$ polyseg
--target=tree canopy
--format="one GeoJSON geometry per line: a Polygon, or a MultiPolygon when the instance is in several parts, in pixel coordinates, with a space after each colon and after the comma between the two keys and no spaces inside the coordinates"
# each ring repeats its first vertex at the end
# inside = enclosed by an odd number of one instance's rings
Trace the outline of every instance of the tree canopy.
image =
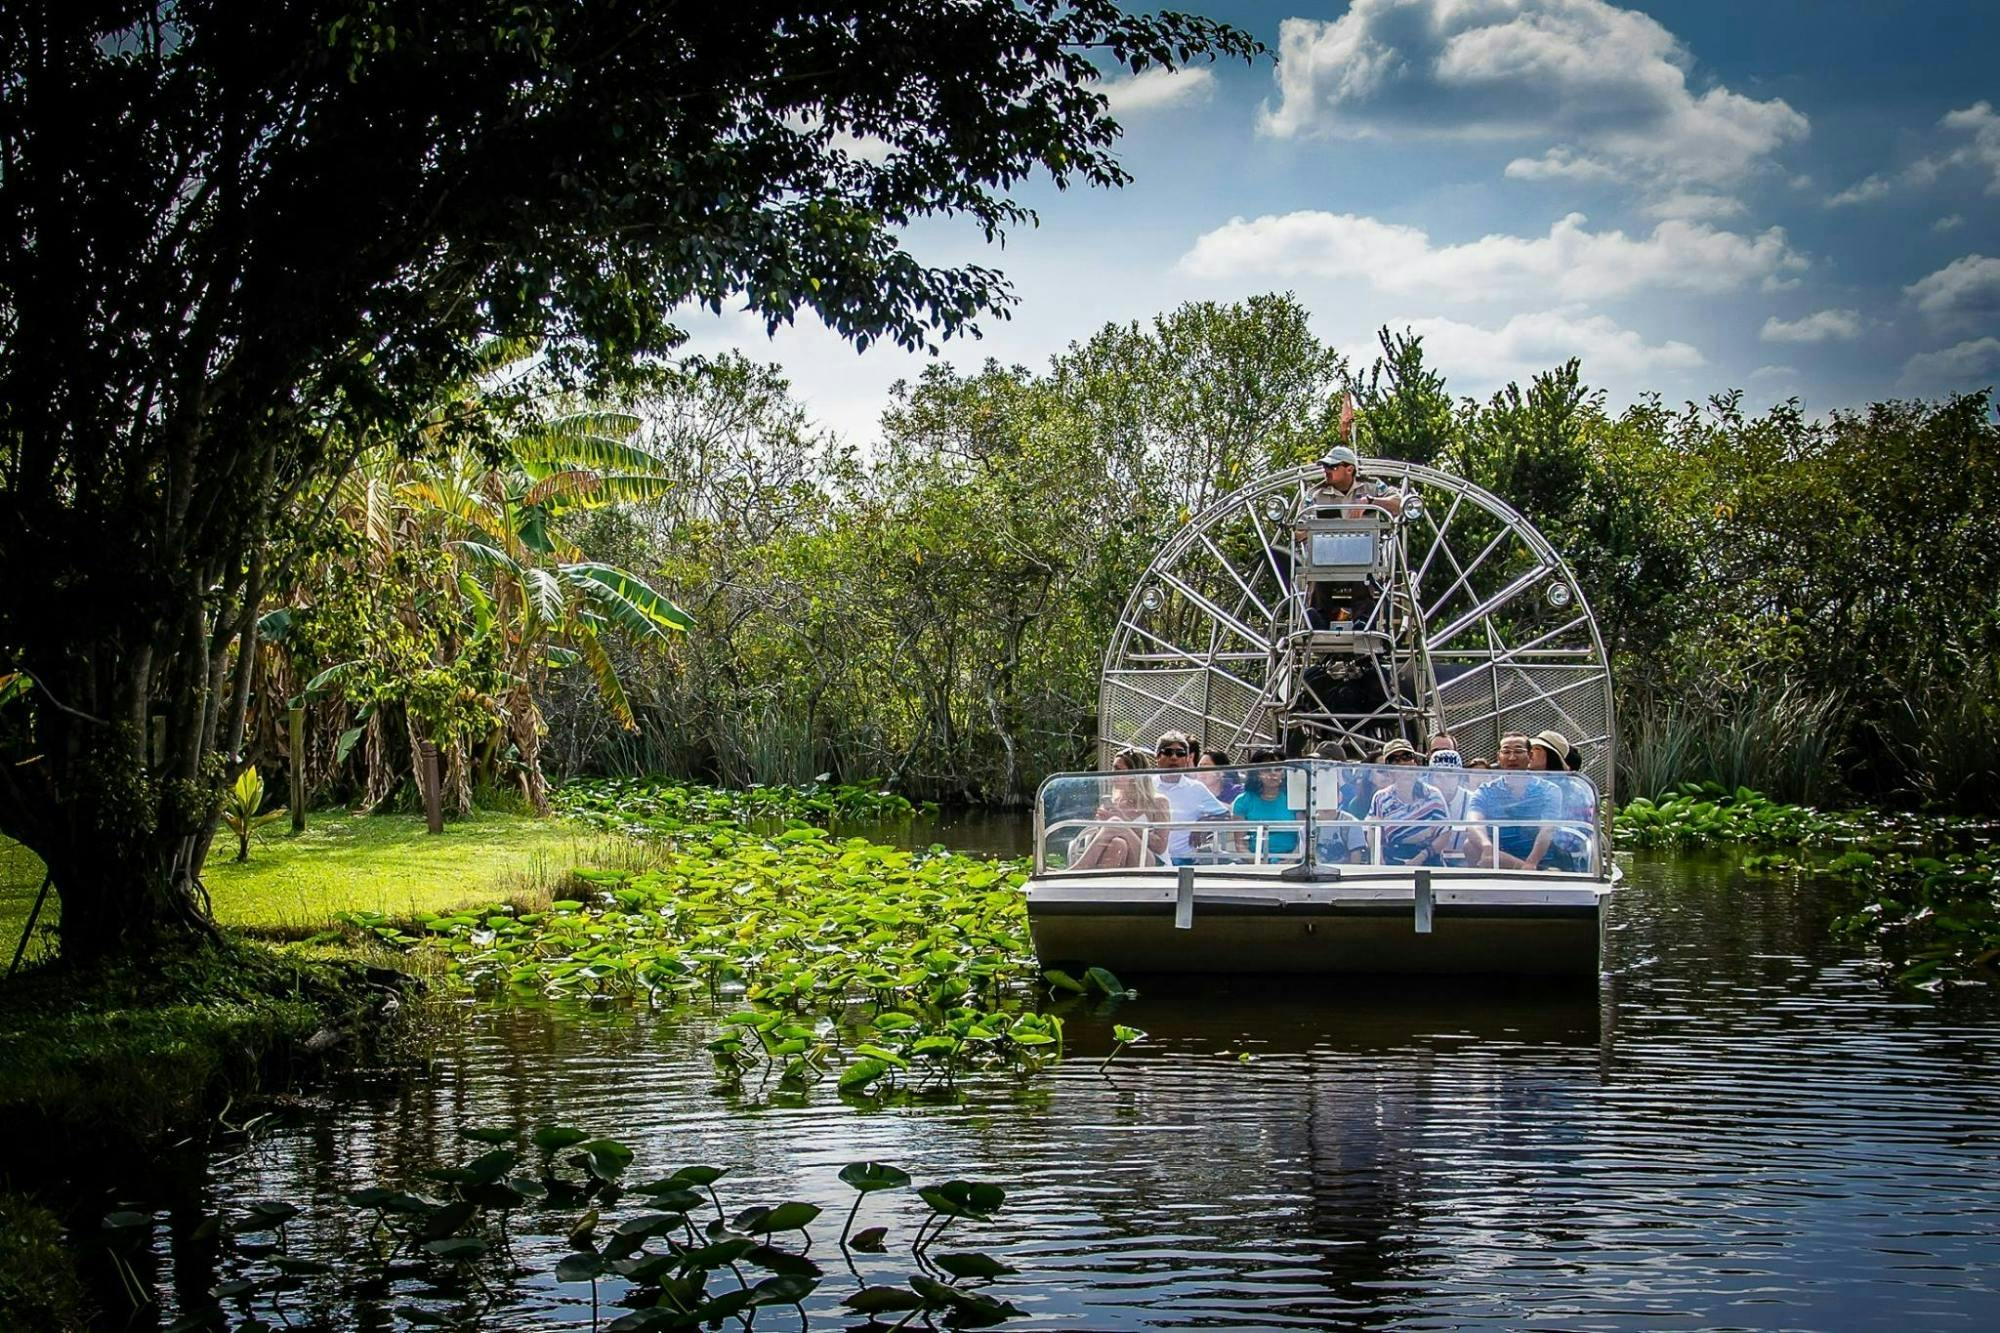
{"type": "MultiPolygon", "coordinates": [[[[472,374],[488,339],[534,339],[558,384],[603,388],[642,377],[681,343],[676,310],[741,302],[774,326],[805,307],[855,343],[929,344],[1008,304],[1002,276],[982,265],[928,266],[903,246],[900,229],[923,216],[964,215],[992,237],[1033,217],[1009,192],[1036,171],[1060,184],[1121,184],[1099,71],[1255,52],[1244,34],[1198,17],[1128,15],[1107,0],[1013,0],[664,6],[642,0],[426,5],[410,0],[13,4],[0,38],[0,671],[33,682],[0,712],[0,827],[42,854],[64,899],[65,951],[86,954],[200,923],[197,879],[222,786],[239,770],[267,537],[302,498],[472,374]]],[[[469,437],[506,427],[477,413],[459,423],[469,437]]]]}

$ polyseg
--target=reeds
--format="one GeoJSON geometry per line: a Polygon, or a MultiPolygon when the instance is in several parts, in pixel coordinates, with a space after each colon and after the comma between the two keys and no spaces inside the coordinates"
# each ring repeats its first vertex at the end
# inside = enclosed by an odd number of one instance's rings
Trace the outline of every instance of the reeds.
{"type": "Polygon", "coordinates": [[[1753,685],[1732,696],[1711,701],[1680,698],[1645,701],[1627,711],[1628,724],[1620,756],[1620,790],[1628,795],[1655,795],[1673,790],[1680,782],[1714,782],[1730,790],[1745,786],[1783,802],[1821,804],[1835,792],[1846,724],[1846,699],[1840,691],[1818,692],[1799,684],[1753,685]]]}

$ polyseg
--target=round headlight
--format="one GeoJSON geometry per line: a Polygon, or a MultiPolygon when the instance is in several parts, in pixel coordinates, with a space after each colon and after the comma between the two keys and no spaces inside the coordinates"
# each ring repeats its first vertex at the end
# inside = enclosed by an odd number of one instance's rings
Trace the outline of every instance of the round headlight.
{"type": "Polygon", "coordinates": [[[1266,497],[1263,507],[1265,515],[1274,522],[1282,521],[1290,507],[1284,495],[1278,493],[1274,493],[1266,497]]]}
{"type": "Polygon", "coordinates": [[[1141,595],[1140,602],[1143,608],[1151,613],[1160,610],[1163,600],[1160,590],[1156,587],[1147,587],[1141,595]]]}
{"type": "Polygon", "coordinates": [[[1550,584],[1545,592],[1545,598],[1549,606],[1558,610],[1568,607],[1575,598],[1568,584],[1558,579],[1550,584]]]}
{"type": "Polygon", "coordinates": [[[1405,498],[1402,507],[1402,516],[1408,520],[1414,520],[1419,518],[1424,514],[1425,504],[1422,495],[1413,493],[1405,498]]]}

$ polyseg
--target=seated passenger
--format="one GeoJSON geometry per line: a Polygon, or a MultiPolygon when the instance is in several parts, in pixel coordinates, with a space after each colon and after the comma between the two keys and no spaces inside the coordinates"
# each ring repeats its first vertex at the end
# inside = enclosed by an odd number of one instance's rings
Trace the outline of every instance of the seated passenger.
{"type": "Polygon", "coordinates": [[[1468,865],[1521,869],[1572,869],[1568,855],[1552,847],[1563,800],[1554,784],[1531,775],[1530,739],[1522,732],[1503,735],[1498,754],[1500,774],[1474,794],[1468,804],[1468,819],[1494,821],[1495,827],[1473,826],[1466,831],[1464,853],[1468,865]]]}
{"type": "Polygon", "coordinates": [[[1453,825],[1440,832],[1432,845],[1439,861],[1449,864],[1461,864],[1466,819],[1473,787],[1465,780],[1463,758],[1455,748],[1435,746],[1436,737],[1429,757],[1428,780],[1444,806],[1443,818],[1453,825]]]}
{"type": "Polygon", "coordinates": [[[1245,790],[1242,775],[1230,767],[1230,758],[1224,750],[1210,749],[1199,752],[1198,777],[1221,802],[1229,804],[1245,790]]]}
{"type": "Polygon", "coordinates": [[[1351,778],[1352,772],[1344,764],[1338,767],[1328,764],[1315,766],[1313,777],[1316,834],[1314,852],[1318,864],[1365,864],[1368,858],[1368,839],[1363,824],[1342,805],[1344,779],[1351,778]]]}
{"type": "MultiPolygon", "coordinates": [[[[1591,843],[1595,836],[1597,814],[1593,789],[1583,780],[1559,779],[1556,784],[1562,796],[1562,816],[1576,822],[1563,825],[1555,836],[1556,846],[1568,856],[1576,869],[1588,869],[1591,843]]],[[[1540,771],[1577,773],[1582,765],[1581,750],[1561,733],[1551,729],[1539,733],[1530,740],[1532,767],[1540,771]]]]}
{"type": "MultiPolygon", "coordinates": [[[[1297,822],[1302,816],[1290,803],[1286,792],[1288,771],[1279,767],[1257,768],[1247,775],[1250,782],[1230,807],[1236,819],[1269,824],[1297,822]]],[[[1254,860],[1267,861],[1296,856],[1299,845],[1299,835],[1294,829],[1250,828],[1235,835],[1237,849],[1249,852],[1254,860]]],[[[1283,755],[1275,749],[1257,749],[1250,754],[1249,763],[1258,765],[1283,763],[1283,755]]]]}
{"type": "MultiPolygon", "coordinates": [[[[1182,824],[1227,817],[1230,809],[1192,775],[1195,753],[1190,737],[1185,732],[1169,731],[1160,736],[1155,749],[1158,793],[1168,804],[1172,823],[1182,824]]],[[[1165,859],[1168,864],[1181,865],[1211,859],[1212,834],[1178,826],[1169,835],[1165,859]]]]}
{"type": "Polygon", "coordinates": [[[1393,767],[1385,783],[1373,795],[1368,815],[1369,822],[1383,824],[1380,839],[1383,863],[1401,865],[1431,864],[1439,860],[1433,847],[1441,831],[1426,824],[1446,818],[1443,801],[1432,787],[1418,780],[1422,758],[1412,745],[1399,738],[1385,743],[1379,762],[1393,767]]]}
{"type": "Polygon", "coordinates": [[[1114,758],[1108,793],[1091,817],[1099,825],[1088,832],[1080,847],[1072,852],[1068,864],[1070,869],[1127,868],[1156,864],[1167,844],[1167,829],[1150,827],[1170,819],[1168,803],[1159,796],[1152,779],[1145,771],[1146,757],[1143,751],[1127,749],[1114,758]]]}

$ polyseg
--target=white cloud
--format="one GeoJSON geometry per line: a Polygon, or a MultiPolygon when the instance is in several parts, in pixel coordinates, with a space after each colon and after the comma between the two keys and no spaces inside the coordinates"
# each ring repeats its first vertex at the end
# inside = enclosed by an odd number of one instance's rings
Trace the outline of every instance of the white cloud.
{"type": "Polygon", "coordinates": [[[1588,181],[1606,181],[1618,179],[1618,171],[1600,160],[1580,154],[1567,147],[1550,148],[1541,158],[1517,158],[1509,162],[1503,173],[1507,178],[1532,180],[1565,179],[1588,181]]]}
{"type": "MultiPolygon", "coordinates": [[[[1581,358],[1585,375],[1601,382],[1605,377],[1636,376],[1701,367],[1706,361],[1696,348],[1680,340],[1649,345],[1639,333],[1622,327],[1607,317],[1560,310],[1517,314],[1495,329],[1442,317],[1388,320],[1389,328],[1408,329],[1422,337],[1427,359],[1453,383],[1476,391],[1496,388],[1553,368],[1572,357],[1581,358]]],[[[1379,351],[1372,343],[1344,349],[1356,365],[1368,365],[1379,351]]]]}
{"type": "Polygon", "coordinates": [[[2000,322],[2000,259],[1973,254],[1964,256],[1903,289],[1914,300],[1919,311],[1941,329],[2000,322]]]}
{"type": "Polygon", "coordinates": [[[1887,197],[1896,187],[1919,188],[1933,183],[1949,168],[1963,168],[1987,176],[1986,193],[2000,195],[2000,117],[1991,104],[1983,100],[1943,115],[1936,128],[1947,135],[1969,135],[1970,139],[1944,151],[1915,159],[1891,177],[1876,173],[1825,199],[1827,206],[1836,207],[1872,202],[1887,197]]]}
{"type": "Polygon", "coordinates": [[[1701,191],[1673,190],[1650,201],[1645,207],[1646,212],[1654,217],[1693,220],[1716,219],[1738,215],[1745,211],[1745,205],[1739,200],[1727,195],[1701,191]]]}
{"type": "Polygon", "coordinates": [[[1965,223],[1962,214],[1954,213],[1938,218],[1932,225],[1932,230],[1941,233],[1950,232],[1965,223]]]}
{"type": "Polygon", "coordinates": [[[1951,152],[1946,160],[1953,165],[1965,166],[1987,173],[1986,194],[2000,194],[2000,117],[1989,102],[1982,100],[1962,109],[1947,113],[1939,123],[1943,130],[1971,134],[1972,141],[1951,152]]]}
{"type": "Polygon", "coordinates": [[[1787,365],[1763,365],[1751,372],[1748,378],[1752,382],[1767,382],[1777,380],[1792,380],[1798,375],[1797,368],[1787,365]]]}
{"type": "Polygon", "coordinates": [[[1172,69],[1162,66],[1154,66],[1133,75],[1102,81],[1094,89],[1106,98],[1112,116],[1130,116],[1207,97],[1213,92],[1214,74],[1206,67],[1187,67],[1172,69]]]}
{"type": "Polygon", "coordinates": [[[1629,237],[1621,231],[1589,232],[1583,214],[1566,215],[1542,238],[1492,234],[1464,244],[1434,246],[1424,230],[1349,214],[1302,211],[1247,220],[1237,218],[1201,236],[1179,262],[1181,270],[1202,279],[1257,275],[1363,280],[1386,292],[1435,291],[1463,300],[1516,297],[1600,300],[1650,288],[1687,290],[1713,294],[1738,290],[1752,281],[1806,268],[1807,261],[1790,248],[1780,227],[1750,237],[1680,220],[1662,221],[1648,237],[1629,237]]]}
{"type": "Polygon", "coordinates": [[[1774,316],[1767,319],[1759,336],[1768,342],[1817,343],[1832,340],[1852,340],[1862,332],[1862,320],[1858,311],[1847,309],[1825,309],[1792,321],[1782,321],[1774,316]]]}
{"type": "Polygon", "coordinates": [[[1872,174],[1853,185],[1829,196],[1824,201],[1827,207],[1851,206],[1875,201],[1887,196],[1891,191],[1891,182],[1880,174],[1872,174]]]}
{"type": "Polygon", "coordinates": [[[1270,135],[1403,136],[1540,140],[1552,151],[1511,163],[1509,174],[1530,179],[1606,170],[1641,179],[1693,186],[1733,184],[1761,166],[1780,148],[1809,134],[1809,120],[1780,99],[1756,100],[1718,86],[1696,93],[1687,76],[1693,59],[1676,37],[1652,18],[1601,0],[1354,0],[1345,14],[1329,22],[1293,17],[1280,24],[1279,103],[1264,108],[1259,127],[1270,135]]]}
{"type": "Polygon", "coordinates": [[[1939,351],[1914,355],[1905,364],[1899,382],[1904,388],[1934,392],[1964,392],[1992,386],[2000,379],[2000,339],[1989,336],[1963,342],[1939,351]]]}

